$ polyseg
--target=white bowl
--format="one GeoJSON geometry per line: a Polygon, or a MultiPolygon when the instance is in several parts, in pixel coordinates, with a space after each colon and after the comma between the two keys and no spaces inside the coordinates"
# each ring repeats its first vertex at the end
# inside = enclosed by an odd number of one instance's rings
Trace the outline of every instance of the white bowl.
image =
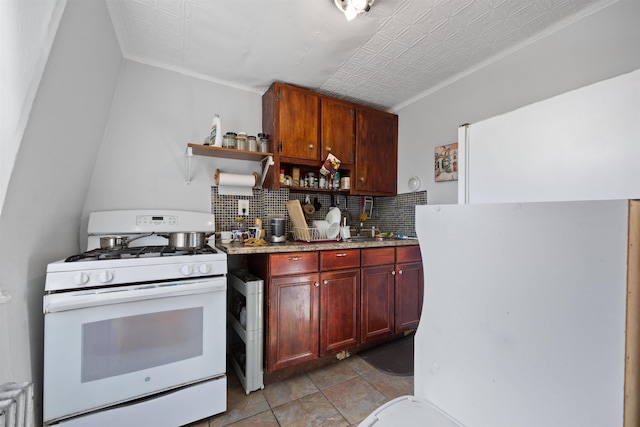
{"type": "Polygon", "coordinates": [[[329,224],[338,223],[339,225],[341,218],[341,212],[339,208],[337,207],[331,207],[329,211],[325,218],[325,219],[329,224]]]}

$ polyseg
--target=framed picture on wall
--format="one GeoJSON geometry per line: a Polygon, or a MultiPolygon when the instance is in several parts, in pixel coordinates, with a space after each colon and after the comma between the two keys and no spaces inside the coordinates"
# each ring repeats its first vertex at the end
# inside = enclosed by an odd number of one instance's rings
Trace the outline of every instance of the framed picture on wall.
{"type": "Polygon", "coordinates": [[[437,147],[435,147],[435,181],[438,182],[453,181],[458,179],[458,142],[437,147]]]}

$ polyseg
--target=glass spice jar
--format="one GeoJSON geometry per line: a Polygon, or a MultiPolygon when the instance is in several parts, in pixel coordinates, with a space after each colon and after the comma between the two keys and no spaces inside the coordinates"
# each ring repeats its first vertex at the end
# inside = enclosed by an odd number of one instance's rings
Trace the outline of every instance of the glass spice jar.
{"type": "Polygon", "coordinates": [[[247,134],[244,132],[238,132],[236,139],[236,148],[239,150],[244,150],[246,151],[248,149],[247,144],[248,146],[247,134]]]}
{"type": "Polygon", "coordinates": [[[254,152],[258,151],[258,145],[257,140],[255,136],[249,136],[247,137],[248,145],[248,150],[254,152]]]}
{"type": "Polygon", "coordinates": [[[263,152],[269,152],[269,140],[267,135],[263,133],[259,133],[257,138],[258,142],[258,151],[263,152]]]}
{"type": "Polygon", "coordinates": [[[235,148],[236,146],[236,133],[232,132],[228,132],[224,135],[223,140],[223,147],[226,148],[235,148]]]}

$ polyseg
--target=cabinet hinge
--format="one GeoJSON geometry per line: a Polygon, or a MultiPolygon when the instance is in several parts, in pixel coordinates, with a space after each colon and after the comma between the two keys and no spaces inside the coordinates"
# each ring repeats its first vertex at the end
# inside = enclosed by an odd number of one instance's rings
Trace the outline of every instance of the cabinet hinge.
{"type": "Polygon", "coordinates": [[[282,152],[282,143],[280,140],[277,145],[278,151],[278,152],[282,152]]]}
{"type": "Polygon", "coordinates": [[[279,91],[277,92],[277,96],[276,96],[278,101],[281,101],[282,99],[282,93],[283,92],[279,91]]]}

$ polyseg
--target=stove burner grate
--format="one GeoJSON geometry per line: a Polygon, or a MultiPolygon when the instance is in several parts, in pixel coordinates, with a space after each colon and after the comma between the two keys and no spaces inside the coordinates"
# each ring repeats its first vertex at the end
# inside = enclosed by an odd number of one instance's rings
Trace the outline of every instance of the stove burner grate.
{"type": "Polygon", "coordinates": [[[87,261],[120,259],[139,258],[145,258],[167,256],[194,255],[205,254],[214,254],[218,252],[210,247],[206,246],[202,248],[182,249],[177,249],[171,246],[142,246],[138,247],[132,247],[116,249],[95,249],[79,254],[68,257],[65,262],[87,261]]]}

